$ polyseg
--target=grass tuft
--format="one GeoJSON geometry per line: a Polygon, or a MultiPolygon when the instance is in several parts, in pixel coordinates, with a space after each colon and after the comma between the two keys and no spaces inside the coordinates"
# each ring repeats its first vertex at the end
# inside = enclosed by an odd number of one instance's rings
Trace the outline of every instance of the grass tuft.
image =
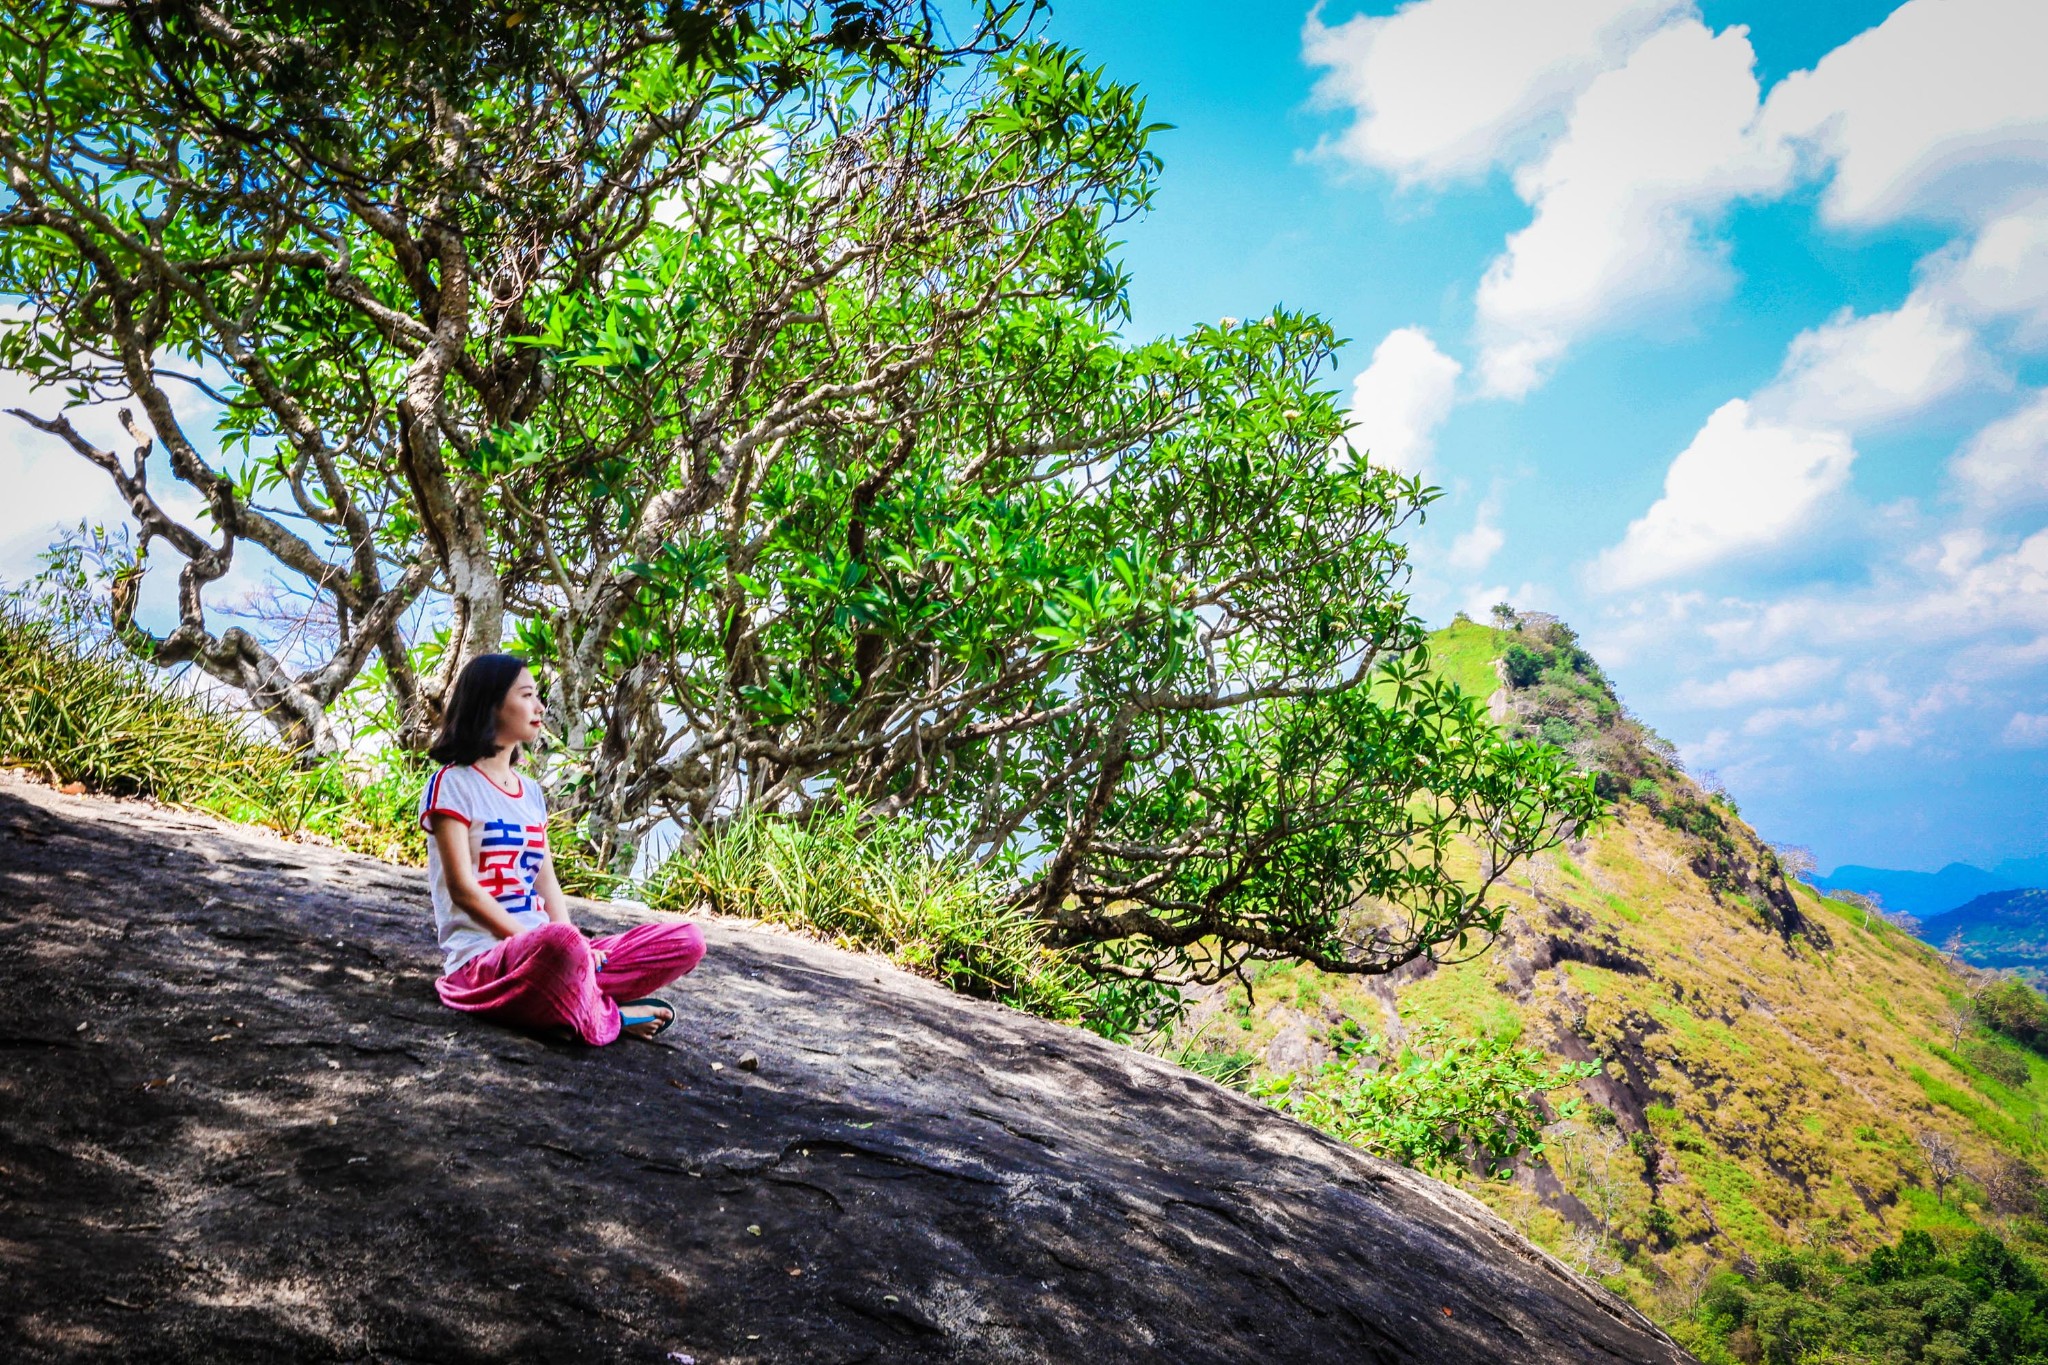
{"type": "Polygon", "coordinates": [[[121,653],[117,645],[69,637],[15,604],[0,600],[0,765],[26,769],[59,786],[78,783],[90,790],[205,810],[242,823],[264,826],[294,837],[312,834],[385,860],[416,863],[424,857],[412,812],[425,771],[419,759],[395,751],[354,772],[339,757],[309,764],[249,731],[248,717],[166,684],[158,671],[121,653]]]}
{"type": "Polygon", "coordinates": [[[963,993],[994,999],[1052,1019],[1086,1023],[1095,1017],[1099,986],[1083,964],[1047,944],[1034,918],[1009,903],[990,879],[964,861],[930,854],[915,825],[903,819],[875,818],[855,807],[797,822],[751,811],[670,858],[650,877],[646,892],[650,905],[681,911],[703,902],[723,913],[759,919],[811,932],[842,946],[870,950],[963,993]]]}

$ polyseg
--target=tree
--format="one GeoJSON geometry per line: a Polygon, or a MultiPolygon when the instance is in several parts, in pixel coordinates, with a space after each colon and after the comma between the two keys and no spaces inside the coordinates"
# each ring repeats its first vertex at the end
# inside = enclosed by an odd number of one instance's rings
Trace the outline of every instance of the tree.
{"type": "Polygon", "coordinates": [[[1777,857],[1784,877],[1789,880],[1810,881],[1818,866],[1817,859],[1812,849],[1807,846],[1787,843],[1770,845],[1777,857]]]}
{"type": "Polygon", "coordinates": [[[19,7],[0,19],[0,157],[12,201],[0,215],[0,291],[27,304],[0,336],[0,361],[69,390],[70,408],[120,400],[133,458],[88,443],[65,414],[14,412],[105,470],[138,522],[141,555],[160,545],[180,559],[177,627],[158,638],[133,623],[134,592],[115,600],[116,629],[135,651],[165,666],[191,663],[246,695],[291,745],[324,753],[338,744],[327,713],[374,655],[409,740],[427,735],[462,662],[500,646],[508,612],[529,593],[532,528],[462,466],[491,431],[514,428],[538,410],[554,378],[540,351],[519,344],[541,299],[603,278],[636,243],[661,197],[701,176],[850,46],[873,43],[885,18],[862,5],[825,20],[803,5],[768,23],[747,6],[669,12],[666,6],[579,0],[534,23],[470,6],[145,3],[19,7]],[[333,621],[319,656],[299,668],[243,628],[212,629],[204,590],[227,573],[244,542],[266,553],[333,621]],[[424,678],[401,624],[431,586],[451,640],[424,678]],[[219,450],[241,464],[217,468],[173,399],[181,388],[219,401],[219,450]],[[211,535],[166,509],[149,462],[160,443],[172,476],[202,498],[211,535]]]}
{"type": "Polygon", "coordinates": [[[1554,749],[1503,740],[1478,705],[1430,675],[1400,537],[1432,491],[1347,452],[1327,324],[1287,311],[1133,343],[1111,234],[1149,201],[1158,168],[1142,103],[999,4],[946,44],[914,9],[766,3],[715,10],[597,0],[465,20],[411,37],[387,12],[249,4],[38,7],[0,18],[0,144],[14,200],[0,211],[0,289],[27,302],[0,338],[0,359],[70,388],[75,402],[134,397],[131,456],[93,446],[63,413],[19,413],[103,468],[129,501],[143,540],[181,558],[179,625],[159,638],[113,603],[119,637],[160,664],[192,663],[247,694],[290,744],[332,749],[335,704],[353,686],[403,744],[421,745],[462,662],[512,643],[542,674],[551,713],[550,791],[615,866],[664,818],[694,833],[751,811],[912,815],[947,849],[1004,872],[1056,943],[1109,946],[1104,969],[1228,974],[1250,956],[1301,958],[1333,971],[1378,972],[1497,932],[1496,878],[1601,812],[1590,786],[1554,749]],[[321,606],[291,657],[239,626],[217,631],[205,595],[247,541],[321,606]],[[151,483],[159,443],[173,475],[206,498],[210,534],[171,515],[151,483]],[[218,400],[217,458],[169,396],[182,376],[218,400]],[[1453,862],[1476,843],[1486,877],[1462,881],[1453,862]]]}
{"type": "Polygon", "coordinates": [[[1950,999],[1945,1001],[1938,1017],[1942,1028],[1949,1038],[1952,1049],[1960,1046],[1963,1040],[1976,1025],[1978,1020],[1974,1004],[1966,999],[1950,999]]]}
{"type": "Polygon", "coordinates": [[[2041,1172],[2024,1160],[2006,1153],[1994,1154],[1991,1165],[1982,1175],[1986,1197],[1994,1209],[2007,1213],[2033,1212],[2038,1206],[2038,1197],[2043,1185],[2041,1172]]]}
{"type": "Polygon", "coordinates": [[[1916,1134],[1916,1140],[1927,1162],[1930,1176],[1936,1190],[1938,1206],[1942,1203],[1945,1190],[1962,1172],[1961,1154],[1955,1142],[1945,1134],[1933,1131],[1923,1131],[1916,1134]]]}

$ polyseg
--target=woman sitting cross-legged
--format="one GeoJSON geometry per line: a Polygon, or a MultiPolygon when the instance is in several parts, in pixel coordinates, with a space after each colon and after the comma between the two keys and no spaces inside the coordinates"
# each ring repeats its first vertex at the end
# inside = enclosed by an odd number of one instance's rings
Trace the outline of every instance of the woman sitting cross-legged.
{"type": "Polygon", "coordinates": [[[429,781],[420,799],[420,821],[431,837],[428,870],[445,973],[435,983],[443,1004],[527,1031],[603,1046],[622,1034],[651,1039],[674,1022],[674,1008],[648,995],[692,970],[705,954],[703,935],[693,923],[642,924],[617,935],[586,940],[571,922],[548,849],[546,803],[536,783],[513,769],[518,749],[539,737],[545,713],[532,675],[516,655],[480,655],[465,665],[430,756],[443,766],[429,781]]]}

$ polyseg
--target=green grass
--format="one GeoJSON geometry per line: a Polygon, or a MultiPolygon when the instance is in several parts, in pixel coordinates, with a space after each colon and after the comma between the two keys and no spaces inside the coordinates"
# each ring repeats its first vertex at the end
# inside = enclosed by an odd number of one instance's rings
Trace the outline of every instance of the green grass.
{"type": "Polygon", "coordinates": [[[685,912],[703,903],[722,913],[750,917],[809,931],[845,947],[874,951],[964,993],[995,999],[1050,1018],[1089,1023],[1097,1012],[1099,987],[1078,960],[1048,946],[1035,919],[1003,898],[1000,888],[966,863],[929,854],[915,825],[846,808],[801,823],[751,812],[664,862],[644,887],[647,901],[658,908],[685,912]]]}
{"type": "Polygon", "coordinates": [[[1756,1254],[1782,1244],[1785,1232],[1752,1201],[1759,1178],[1740,1161],[1715,1151],[1678,1150],[1675,1157],[1687,1178],[1697,1182],[1710,1201],[1718,1224],[1740,1244],[1756,1254]]]}
{"type": "MultiPolygon", "coordinates": [[[[2026,1149],[2034,1145],[2022,1125],[2008,1117],[2001,1107],[1984,1101],[1966,1090],[1935,1078],[1922,1067],[1908,1068],[1908,1074],[1929,1101],[1946,1107],[1962,1117],[1995,1142],[2012,1149],[2026,1149]]],[[[1982,1082],[1988,1089],[2005,1090],[1995,1082],[1982,1082]]],[[[1944,1049],[1931,1048],[1936,1054],[1948,1059],[1944,1049]]]]}
{"type": "Polygon", "coordinates": [[[1939,1203],[1932,1188],[1905,1185],[1899,1192],[1900,1202],[1907,1210],[1905,1228],[1932,1233],[1941,1241],[1941,1234],[1967,1235],[1976,1231],[1980,1225],[1960,1207],[1962,1192],[1952,1185],[1939,1203]]]}
{"type": "Polygon", "coordinates": [[[1633,925],[1641,925],[1644,917],[1628,903],[1625,898],[1615,894],[1609,894],[1604,897],[1605,906],[1623,920],[1633,925]]]}
{"type": "Polygon", "coordinates": [[[1457,686],[1463,691],[1484,701],[1501,687],[1493,664],[1511,634],[1464,619],[1430,635],[1431,670],[1457,686]]]}
{"type": "Polygon", "coordinates": [[[0,765],[26,769],[59,786],[71,784],[114,795],[143,796],[295,835],[311,833],[388,861],[417,863],[425,856],[416,825],[415,798],[427,772],[424,760],[392,751],[374,760],[305,762],[259,734],[252,717],[215,705],[173,685],[164,672],[126,656],[115,645],[68,639],[11,604],[0,604],[0,765]]]}

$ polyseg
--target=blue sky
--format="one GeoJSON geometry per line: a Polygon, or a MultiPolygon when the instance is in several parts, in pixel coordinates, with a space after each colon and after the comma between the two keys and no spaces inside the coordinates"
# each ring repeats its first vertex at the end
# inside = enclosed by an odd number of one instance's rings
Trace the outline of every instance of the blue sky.
{"type": "Polygon", "coordinates": [[[1433,622],[1501,600],[1563,614],[1611,669],[1628,704],[1724,781],[1767,838],[1814,845],[1822,861],[1913,867],[2036,855],[2048,848],[2048,235],[2048,6],[2021,0],[1781,5],[1624,0],[1417,0],[1409,5],[1147,4],[1063,0],[1050,29],[1147,94],[1167,168],[1154,213],[1127,231],[1137,331],[1162,331],[1284,304],[1322,312],[1351,340],[1336,378],[1357,400],[1357,438],[1379,456],[1428,471],[1446,494],[1416,538],[1416,603],[1433,622]]]}
{"type": "MultiPolygon", "coordinates": [[[[1822,862],[1924,868],[2048,853],[2048,78],[2048,5],[2032,0],[1777,4],[1656,0],[1433,0],[1371,5],[1056,0],[1050,31],[1147,93],[1167,167],[1155,212],[1127,230],[1137,332],[1168,331],[1282,305],[1319,311],[1351,339],[1334,380],[1356,401],[1356,442],[1441,484],[1446,494],[1415,538],[1417,606],[1434,622],[1505,599],[1566,617],[1616,678],[1626,702],[1726,785],[1767,838],[1813,845],[1822,862]]],[[[120,515],[101,474],[19,428],[0,428],[0,481],[32,496],[0,500],[0,579],[19,578],[59,521],[120,515]]],[[[19,377],[0,373],[0,408],[23,396],[19,377]]]]}

